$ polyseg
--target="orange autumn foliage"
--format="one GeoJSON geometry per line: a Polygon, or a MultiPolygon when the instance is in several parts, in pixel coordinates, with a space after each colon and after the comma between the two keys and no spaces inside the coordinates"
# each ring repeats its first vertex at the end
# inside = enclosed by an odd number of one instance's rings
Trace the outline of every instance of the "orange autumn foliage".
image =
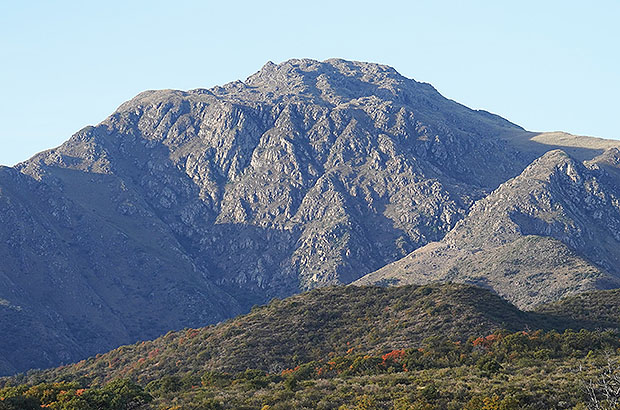
{"type": "Polygon", "coordinates": [[[286,369],[282,370],[281,375],[281,376],[285,376],[293,373],[299,370],[300,366],[297,366],[293,369],[286,369]]]}
{"type": "Polygon", "coordinates": [[[480,347],[487,348],[497,341],[500,340],[501,336],[497,334],[492,334],[485,337],[480,337],[472,341],[473,346],[476,347],[480,347]]]}
{"type": "Polygon", "coordinates": [[[385,364],[389,361],[397,362],[405,356],[405,350],[401,349],[397,349],[385,354],[382,356],[383,362],[383,364],[385,364]]]}

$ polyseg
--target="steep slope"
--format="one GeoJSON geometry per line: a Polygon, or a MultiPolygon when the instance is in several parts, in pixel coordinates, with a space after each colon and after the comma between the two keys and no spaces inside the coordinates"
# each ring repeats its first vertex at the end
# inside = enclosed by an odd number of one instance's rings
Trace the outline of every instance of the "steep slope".
{"type": "Polygon", "coordinates": [[[528,307],[586,290],[617,287],[620,282],[620,181],[597,164],[610,164],[608,160],[615,149],[590,162],[588,167],[574,160],[562,151],[554,150],[537,159],[517,177],[503,184],[488,196],[475,204],[468,216],[439,242],[428,245],[366,277],[357,282],[361,284],[379,282],[395,284],[448,280],[476,283],[490,287],[519,306],[528,307]]]}
{"type": "MultiPolygon", "coordinates": [[[[33,366],[49,366],[73,360],[143,338],[147,335],[153,337],[180,326],[180,316],[193,323],[215,322],[241,310],[235,300],[197,272],[190,261],[180,252],[168,228],[162,225],[146,225],[147,218],[134,217],[112,221],[106,218],[105,202],[93,200],[89,208],[81,206],[48,185],[38,183],[31,178],[8,168],[1,168],[0,173],[0,258],[0,326],[3,330],[0,342],[1,371],[5,374],[26,369],[33,366]]],[[[102,189],[118,181],[93,174],[93,181],[102,189]]]]}

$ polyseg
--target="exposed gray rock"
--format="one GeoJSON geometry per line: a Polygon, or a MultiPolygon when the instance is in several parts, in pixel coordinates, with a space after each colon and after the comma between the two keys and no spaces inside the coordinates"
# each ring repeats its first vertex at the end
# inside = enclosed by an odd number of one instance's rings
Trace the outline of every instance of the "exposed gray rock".
{"type": "MultiPolygon", "coordinates": [[[[122,214],[138,212],[135,202],[139,200],[169,228],[196,266],[219,285],[255,292],[259,300],[328,284],[348,283],[430,241],[440,239],[465,213],[472,202],[500,182],[519,172],[528,163],[496,136],[522,130],[507,121],[473,111],[441,97],[431,86],[406,79],[387,66],[332,60],[322,63],[310,60],[292,60],[277,66],[269,64],[249,79],[209,90],[145,92],[123,105],[101,125],[82,130],[59,148],[42,154],[19,166],[22,172],[62,186],[74,184],[74,173],[107,175],[124,188],[116,192],[97,192],[98,186],[88,188],[111,202],[112,207],[122,214]]],[[[72,197],[75,202],[90,202],[80,194],[72,197]]]]}
{"type": "Polygon", "coordinates": [[[517,177],[506,182],[489,195],[475,204],[465,219],[461,220],[440,242],[428,244],[402,259],[362,278],[356,283],[365,284],[379,282],[394,284],[421,283],[432,281],[454,281],[474,283],[489,287],[519,306],[529,308],[544,302],[554,301],[564,296],[593,289],[620,287],[620,179],[601,168],[617,166],[617,162],[612,160],[618,151],[614,148],[584,165],[576,161],[560,150],[551,151],[535,161],[517,177]]]}

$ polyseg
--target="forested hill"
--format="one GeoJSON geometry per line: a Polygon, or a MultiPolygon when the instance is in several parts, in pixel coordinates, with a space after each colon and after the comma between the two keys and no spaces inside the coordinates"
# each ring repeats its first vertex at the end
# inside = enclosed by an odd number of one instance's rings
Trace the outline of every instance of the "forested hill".
{"type": "Polygon", "coordinates": [[[554,316],[560,320],[572,320],[583,326],[606,328],[620,328],[620,289],[614,289],[606,291],[596,291],[588,292],[565,298],[555,302],[539,306],[536,311],[544,315],[549,315],[554,316]]]}
{"type": "Polygon", "coordinates": [[[346,286],[321,288],[281,300],[274,300],[265,306],[253,308],[251,312],[214,326],[171,332],[160,338],[122,347],[76,364],[30,374],[29,380],[85,379],[99,383],[120,377],[129,377],[141,383],[146,383],[171,374],[201,373],[207,371],[232,372],[255,369],[276,373],[300,364],[353,352],[381,354],[382,352],[419,346],[429,337],[457,341],[487,335],[499,329],[511,331],[532,330],[596,329],[610,326],[609,317],[598,317],[599,301],[609,300],[605,291],[583,294],[580,304],[584,307],[576,312],[572,299],[532,312],[521,311],[492,292],[472,285],[456,284],[432,284],[420,286],[412,285],[400,287],[366,287],[346,286]]]}

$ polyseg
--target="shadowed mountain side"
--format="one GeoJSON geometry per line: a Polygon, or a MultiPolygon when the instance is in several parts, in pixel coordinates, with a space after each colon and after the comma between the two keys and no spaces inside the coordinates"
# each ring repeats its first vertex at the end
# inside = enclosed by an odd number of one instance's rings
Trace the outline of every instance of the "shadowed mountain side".
{"type": "MultiPolygon", "coordinates": [[[[109,218],[105,197],[93,198],[88,207],[75,203],[60,190],[4,167],[0,172],[0,243],[4,244],[0,249],[0,300],[4,301],[0,325],[1,329],[11,329],[0,341],[0,352],[11,360],[13,369],[21,371],[33,366],[53,365],[107,350],[115,346],[144,338],[148,333],[153,337],[180,326],[179,317],[199,325],[224,319],[233,311],[240,311],[238,304],[229,296],[206,279],[183,253],[166,226],[149,217],[148,210],[139,206],[131,217],[119,215],[114,219],[109,218]]],[[[90,182],[81,187],[85,198],[103,192],[118,194],[120,182],[112,176],[97,174],[81,175],[90,182]]]]}
{"type": "Polygon", "coordinates": [[[565,298],[555,302],[539,306],[535,311],[545,315],[558,317],[562,320],[572,320],[582,322],[587,322],[596,323],[599,328],[620,328],[620,289],[613,290],[588,292],[565,298]]]}

